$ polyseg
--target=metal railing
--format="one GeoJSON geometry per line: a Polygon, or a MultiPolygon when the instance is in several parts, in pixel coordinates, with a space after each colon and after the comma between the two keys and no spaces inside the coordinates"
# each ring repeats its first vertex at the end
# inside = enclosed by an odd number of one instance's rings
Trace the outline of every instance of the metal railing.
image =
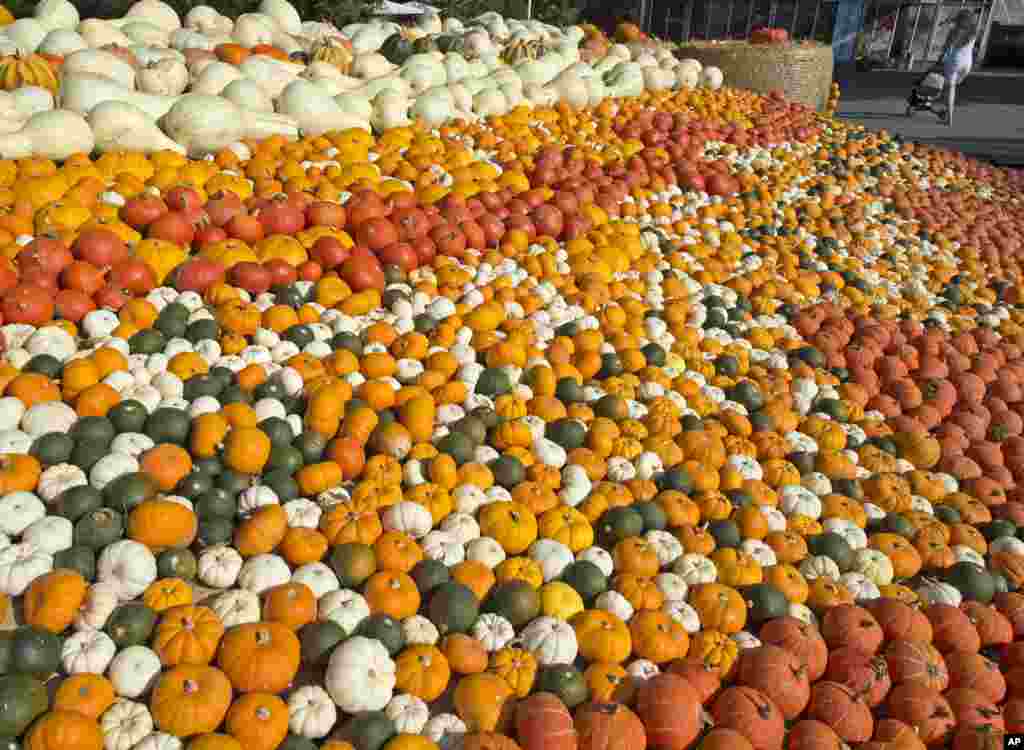
{"type": "Polygon", "coordinates": [[[917,2],[875,3],[873,20],[865,31],[869,38],[876,39],[881,35],[887,36],[881,68],[919,71],[929,69],[939,63],[942,50],[951,27],[942,28],[942,23],[952,15],[964,9],[979,12],[979,25],[980,33],[975,44],[975,54],[976,66],[984,59],[987,49],[993,6],[991,0],[976,1],[962,0],[925,0],[917,2]]]}
{"type": "Polygon", "coordinates": [[[834,8],[838,0],[724,0],[652,0],[644,20],[646,27],[656,34],[680,41],[714,39],[747,38],[753,29],[760,26],[785,28],[793,38],[811,38],[826,42],[831,42],[834,8]]]}

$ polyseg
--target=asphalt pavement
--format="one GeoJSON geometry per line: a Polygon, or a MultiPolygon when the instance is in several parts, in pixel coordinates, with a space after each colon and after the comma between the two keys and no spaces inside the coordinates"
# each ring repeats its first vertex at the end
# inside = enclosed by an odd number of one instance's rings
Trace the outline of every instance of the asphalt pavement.
{"type": "Polygon", "coordinates": [[[922,74],[887,71],[868,72],[836,70],[836,78],[840,83],[841,97],[837,113],[840,117],[860,122],[871,129],[884,129],[912,140],[940,147],[952,149],[1005,166],[1024,167],[1024,70],[1007,71],[982,69],[971,74],[958,88],[953,126],[949,128],[930,112],[916,112],[913,117],[906,117],[906,99],[914,84],[922,78],[922,74]]]}

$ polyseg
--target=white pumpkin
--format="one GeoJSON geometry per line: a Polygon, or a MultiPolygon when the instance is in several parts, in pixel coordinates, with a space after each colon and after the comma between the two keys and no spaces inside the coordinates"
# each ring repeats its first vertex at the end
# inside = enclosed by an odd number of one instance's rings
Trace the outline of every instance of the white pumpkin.
{"type": "Polygon", "coordinates": [[[531,652],[542,667],[557,664],[572,664],[578,655],[578,646],[575,630],[566,622],[555,617],[543,616],[535,619],[526,626],[520,637],[525,649],[531,652]]]}
{"type": "Polygon", "coordinates": [[[531,544],[528,550],[528,556],[540,565],[543,573],[544,581],[548,582],[560,578],[567,567],[574,562],[574,555],[569,547],[555,540],[542,538],[531,544]]]}
{"type": "Polygon", "coordinates": [[[1004,536],[993,540],[989,545],[989,551],[991,555],[1000,552],[1006,552],[1017,555],[1024,555],[1024,541],[1016,537],[1004,536]]]}
{"type": "Polygon", "coordinates": [[[323,512],[316,503],[306,498],[297,498],[282,505],[288,520],[288,527],[293,528],[308,528],[317,529],[323,512]]]}
{"type": "Polygon", "coordinates": [[[853,570],[863,575],[877,586],[887,585],[892,583],[894,579],[894,568],[892,562],[884,552],[872,549],[858,549],[854,555],[853,570]]]}
{"type": "Polygon", "coordinates": [[[238,497],[238,515],[242,517],[247,517],[262,507],[268,505],[275,505],[280,503],[277,493],[272,488],[262,485],[257,485],[243,490],[238,497]]]}
{"type": "Polygon", "coordinates": [[[853,522],[847,519],[829,518],[823,523],[823,527],[826,532],[833,532],[844,538],[852,550],[858,550],[865,549],[868,544],[867,533],[853,522]]]}
{"type": "Polygon", "coordinates": [[[161,732],[152,732],[133,748],[133,750],[183,750],[184,745],[181,739],[169,734],[161,732]]]}
{"type": "Polygon", "coordinates": [[[78,630],[86,631],[102,629],[112,613],[120,603],[117,586],[107,583],[94,583],[88,588],[83,602],[73,620],[73,626],[78,630]]]}
{"type": "Polygon", "coordinates": [[[321,621],[330,620],[342,627],[347,634],[352,634],[363,620],[370,616],[370,608],[365,598],[357,592],[349,589],[342,589],[328,593],[318,600],[317,620],[321,621]]]}
{"type": "Polygon", "coordinates": [[[646,659],[635,659],[626,666],[626,672],[632,680],[635,686],[639,688],[643,684],[662,672],[656,663],[646,659]]]}
{"type": "Polygon", "coordinates": [[[688,593],[689,587],[685,580],[680,575],[673,573],[661,573],[655,577],[655,584],[664,596],[665,600],[670,601],[674,600],[685,601],[688,593]]]}
{"type": "Polygon", "coordinates": [[[21,421],[21,430],[33,439],[49,432],[68,432],[79,417],[71,406],[60,401],[50,401],[33,405],[25,413],[21,421]]]}
{"type": "Polygon", "coordinates": [[[809,607],[804,604],[793,602],[789,604],[787,615],[817,628],[817,618],[809,607]]]}
{"type": "Polygon", "coordinates": [[[78,348],[74,338],[70,333],[56,326],[45,326],[40,328],[27,339],[24,345],[25,350],[32,356],[44,354],[50,355],[63,362],[76,353],[78,348]]]}
{"type": "Polygon", "coordinates": [[[97,489],[101,490],[113,480],[124,474],[138,472],[141,466],[134,456],[114,452],[102,457],[90,470],[89,474],[90,484],[97,489]]]}
{"type": "Polygon", "coordinates": [[[119,597],[124,601],[132,600],[140,596],[157,578],[157,568],[155,556],[145,545],[131,540],[120,540],[105,548],[97,561],[97,581],[113,583],[117,587],[119,597]]]}
{"type": "Polygon", "coordinates": [[[833,580],[837,580],[841,577],[841,572],[837,564],[832,558],[822,555],[808,557],[802,560],[799,566],[799,571],[807,581],[811,581],[821,578],[828,578],[833,580]]]}
{"type": "Polygon", "coordinates": [[[291,577],[291,583],[303,583],[312,590],[315,598],[319,599],[328,593],[340,589],[340,583],[338,577],[328,565],[322,562],[312,562],[301,566],[295,570],[291,577]]]}
{"type": "Polygon", "coordinates": [[[684,553],[684,549],[681,542],[671,533],[661,530],[651,530],[644,535],[644,539],[655,551],[658,557],[661,567],[666,567],[670,565],[684,553]]]}
{"type": "Polygon", "coordinates": [[[687,585],[691,587],[706,583],[714,583],[717,579],[717,567],[711,559],[698,553],[686,553],[674,563],[672,571],[681,577],[687,585]]]}
{"type": "Polygon", "coordinates": [[[692,635],[700,630],[701,626],[699,615],[695,608],[685,601],[675,600],[666,600],[661,609],[667,613],[677,622],[680,623],[687,632],[692,635]]]}
{"type": "Polygon", "coordinates": [[[914,591],[925,604],[948,604],[958,608],[962,602],[962,593],[951,584],[933,579],[925,579],[914,591]]]}
{"type": "Polygon", "coordinates": [[[69,674],[86,673],[103,674],[107,669],[117,650],[116,644],[105,632],[97,630],[80,630],[65,640],[62,647],[61,659],[65,671],[69,674]]]}
{"type": "Polygon", "coordinates": [[[291,577],[291,571],[286,562],[280,556],[272,554],[260,554],[252,557],[245,561],[239,574],[238,585],[242,588],[259,595],[276,586],[288,583],[291,577]]]}
{"type": "Polygon", "coordinates": [[[261,607],[259,597],[253,592],[242,589],[233,589],[217,596],[210,601],[208,606],[217,614],[225,628],[261,621],[261,607]]]}
{"type": "Polygon", "coordinates": [[[734,641],[735,641],[740,649],[746,649],[759,647],[763,644],[758,638],[748,631],[740,631],[729,636],[734,641]]]}
{"type": "Polygon", "coordinates": [[[495,652],[509,644],[516,636],[515,630],[510,621],[500,615],[493,613],[484,613],[479,616],[471,629],[471,636],[481,643],[487,652],[495,652]]]}
{"type": "Polygon", "coordinates": [[[839,581],[853,596],[856,601],[863,601],[878,598],[881,596],[880,590],[875,583],[862,573],[852,571],[843,574],[840,578],[839,581]]]}
{"type": "Polygon", "coordinates": [[[362,711],[375,711],[384,709],[391,700],[396,681],[396,665],[381,642],[360,636],[355,636],[341,643],[332,653],[325,674],[324,683],[334,702],[346,713],[356,713],[362,711]]]}
{"type": "Polygon", "coordinates": [[[402,620],[402,628],[406,644],[411,645],[435,645],[440,639],[440,634],[437,627],[426,617],[419,615],[413,615],[402,620]]]}
{"type": "Polygon", "coordinates": [[[480,528],[475,518],[470,514],[458,512],[453,512],[446,517],[441,523],[440,528],[443,531],[452,535],[461,544],[465,546],[474,540],[480,538],[480,528]]]}
{"type": "Polygon", "coordinates": [[[465,546],[466,559],[471,561],[480,562],[492,569],[494,569],[508,557],[498,541],[490,537],[481,536],[468,542],[465,546]]]}
{"type": "Polygon", "coordinates": [[[147,693],[161,672],[162,666],[159,656],[146,646],[130,646],[117,654],[112,660],[108,669],[108,676],[117,695],[126,698],[137,698],[147,693]]]}
{"type": "Polygon", "coordinates": [[[428,720],[422,731],[423,735],[437,744],[440,750],[458,750],[463,736],[468,732],[468,726],[457,716],[450,713],[443,713],[435,715],[428,720]]]}
{"type": "Polygon", "coordinates": [[[635,612],[634,608],[627,598],[617,591],[609,590],[600,594],[595,600],[594,607],[615,615],[624,622],[631,620],[635,612]]]}
{"type": "Polygon", "coordinates": [[[816,520],[822,515],[822,503],[820,499],[814,492],[800,485],[786,485],[781,488],[779,494],[780,508],[787,516],[798,515],[806,516],[816,520]]]}
{"type": "Polygon", "coordinates": [[[33,544],[41,550],[51,555],[70,548],[73,544],[73,525],[69,519],[59,516],[47,516],[36,521],[27,528],[22,536],[22,542],[33,544]]]}
{"type": "Polygon", "coordinates": [[[448,567],[454,567],[465,560],[465,548],[454,535],[438,530],[431,531],[423,537],[421,544],[425,557],[442,562],[448,567]]]}
{"type": "Polygon", "coordinates": [[[10,596],[21,596],[32,582],[37,578],[53,569],[54,563],[54,557],[30,543],[22,543],[9,546],[0,550],[0,592],[10,596]]]}
{"type": "Polygon", "coordinates": [[[39,497],[47,503],[52,503],[63,492],[74,487],[88,484],[88,479],[84,471],[79,467],[72,464],[65,463],[48,466],[41,474],[36,490],[39,497]]]}
{"type": "Polygon", "coordinates": [[[204,550],[199,556],[197,563],[197,574],[200,581],[206,586],[211,588],[224,589],[234,586],[241,571],[244,561],[240,553],[232,547],[225,545],[216,545],[204,550]]]}
{"type": "Polygon", "coordinates": [[[22,491],[18,491],[7,494],[0,498],[0,532],[12,536],[19,536],[32,524],[46,516],[46,507],[42,500],[34,493],[22,491]]]}
{"type": "Polygon", "coordinates": [[[154,440],[147,435],[140,433],[127,432],[116,435],[110,446],[111,451],[131,456],[137,458],[147,451],[156,446],[154,440]]]}
{"type": "MultiPolygon", "coordinates": [[[[433,521],[430,511],[421,504],[410,501],[401,501],[387,507],[381,515],[381,522],[385,530],[402,532],[416,539],[424,538],[431,530],[433,526],[433,521]]],[[[453,539],[458,543],[458,538],[452,535],[453,539]]]]}
{"type": "Polygon", "coordinates": [[[25,406],[21,400],[12,396],[9,396],[0,398],[0,431],[14,430],[18,428],[26,410],[25,406]]]}
{"type": "Polygon", "coordinates": [[[398,733],[417,735],[422,732],[430,717],[430,712],[426,703],[421,699],[410,694],[403,693],[395,696],[389,702],[385,708],[385,713],[393,722],[398,733]]]}
{"type": "Polygon", "coordinates": [[[153,718],[145,704],[120,698],[101,715],[100,725],[104,738],[104,750],[130,750],[152,732],[154,728],[153,718]]]}
{"type": "Polygon", "coordinates": [[[768,544],[761,540],[755,539],[744,539],[740,546],[740,551],[748,555],[752,558],[763,568],[773,566],[777,563],[777,557],[775,551],[768,544]]]}
{"type": "Polygon", "coordinates": [[[289,725],[291,732],[299,736],[311,739],[319,739],[324,737],[330,732],[337,720],[337,709],[331,697],[325,689],[315,684],[299,688],[288,697],[289,725]]]}
{"type": "Polygon", "coordinates": [[[7,454],[28,454],[36,438],[21,430],[7,430],[0,433],[0,453],[7,454]]]}

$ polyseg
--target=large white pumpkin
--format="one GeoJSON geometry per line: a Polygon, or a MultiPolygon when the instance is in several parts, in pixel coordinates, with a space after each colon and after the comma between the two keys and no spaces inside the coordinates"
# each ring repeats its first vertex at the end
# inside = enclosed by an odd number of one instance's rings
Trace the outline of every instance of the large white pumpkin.
{"type": "Polygon", "coordinates": [[[334,701],[346,713],[383,710],[391,700],[396,682],[396,666],[383,644],[378,641],[360,636],[356,636],[345,641],[334,650],[329,661],[324,680],[326,688],[334,701]]]}

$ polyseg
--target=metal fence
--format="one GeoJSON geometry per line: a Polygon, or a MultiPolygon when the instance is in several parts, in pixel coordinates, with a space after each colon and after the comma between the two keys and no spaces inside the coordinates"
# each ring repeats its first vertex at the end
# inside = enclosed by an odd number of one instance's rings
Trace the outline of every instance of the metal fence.
{"type": "Polygon", "coordinates": [[[975,59],[979,65],[986,53],[994,6],[991,1],[935,0],[927,2],[876,3],[876,11],[865,26],[865,37],[875,50],[884,50],[880,62],[882,67],[904,70],[928,70],[939,62],[950,27],[943,23],[961,10],[970,10],[979,14],[979,34],[975,47],[975,59]]]}

